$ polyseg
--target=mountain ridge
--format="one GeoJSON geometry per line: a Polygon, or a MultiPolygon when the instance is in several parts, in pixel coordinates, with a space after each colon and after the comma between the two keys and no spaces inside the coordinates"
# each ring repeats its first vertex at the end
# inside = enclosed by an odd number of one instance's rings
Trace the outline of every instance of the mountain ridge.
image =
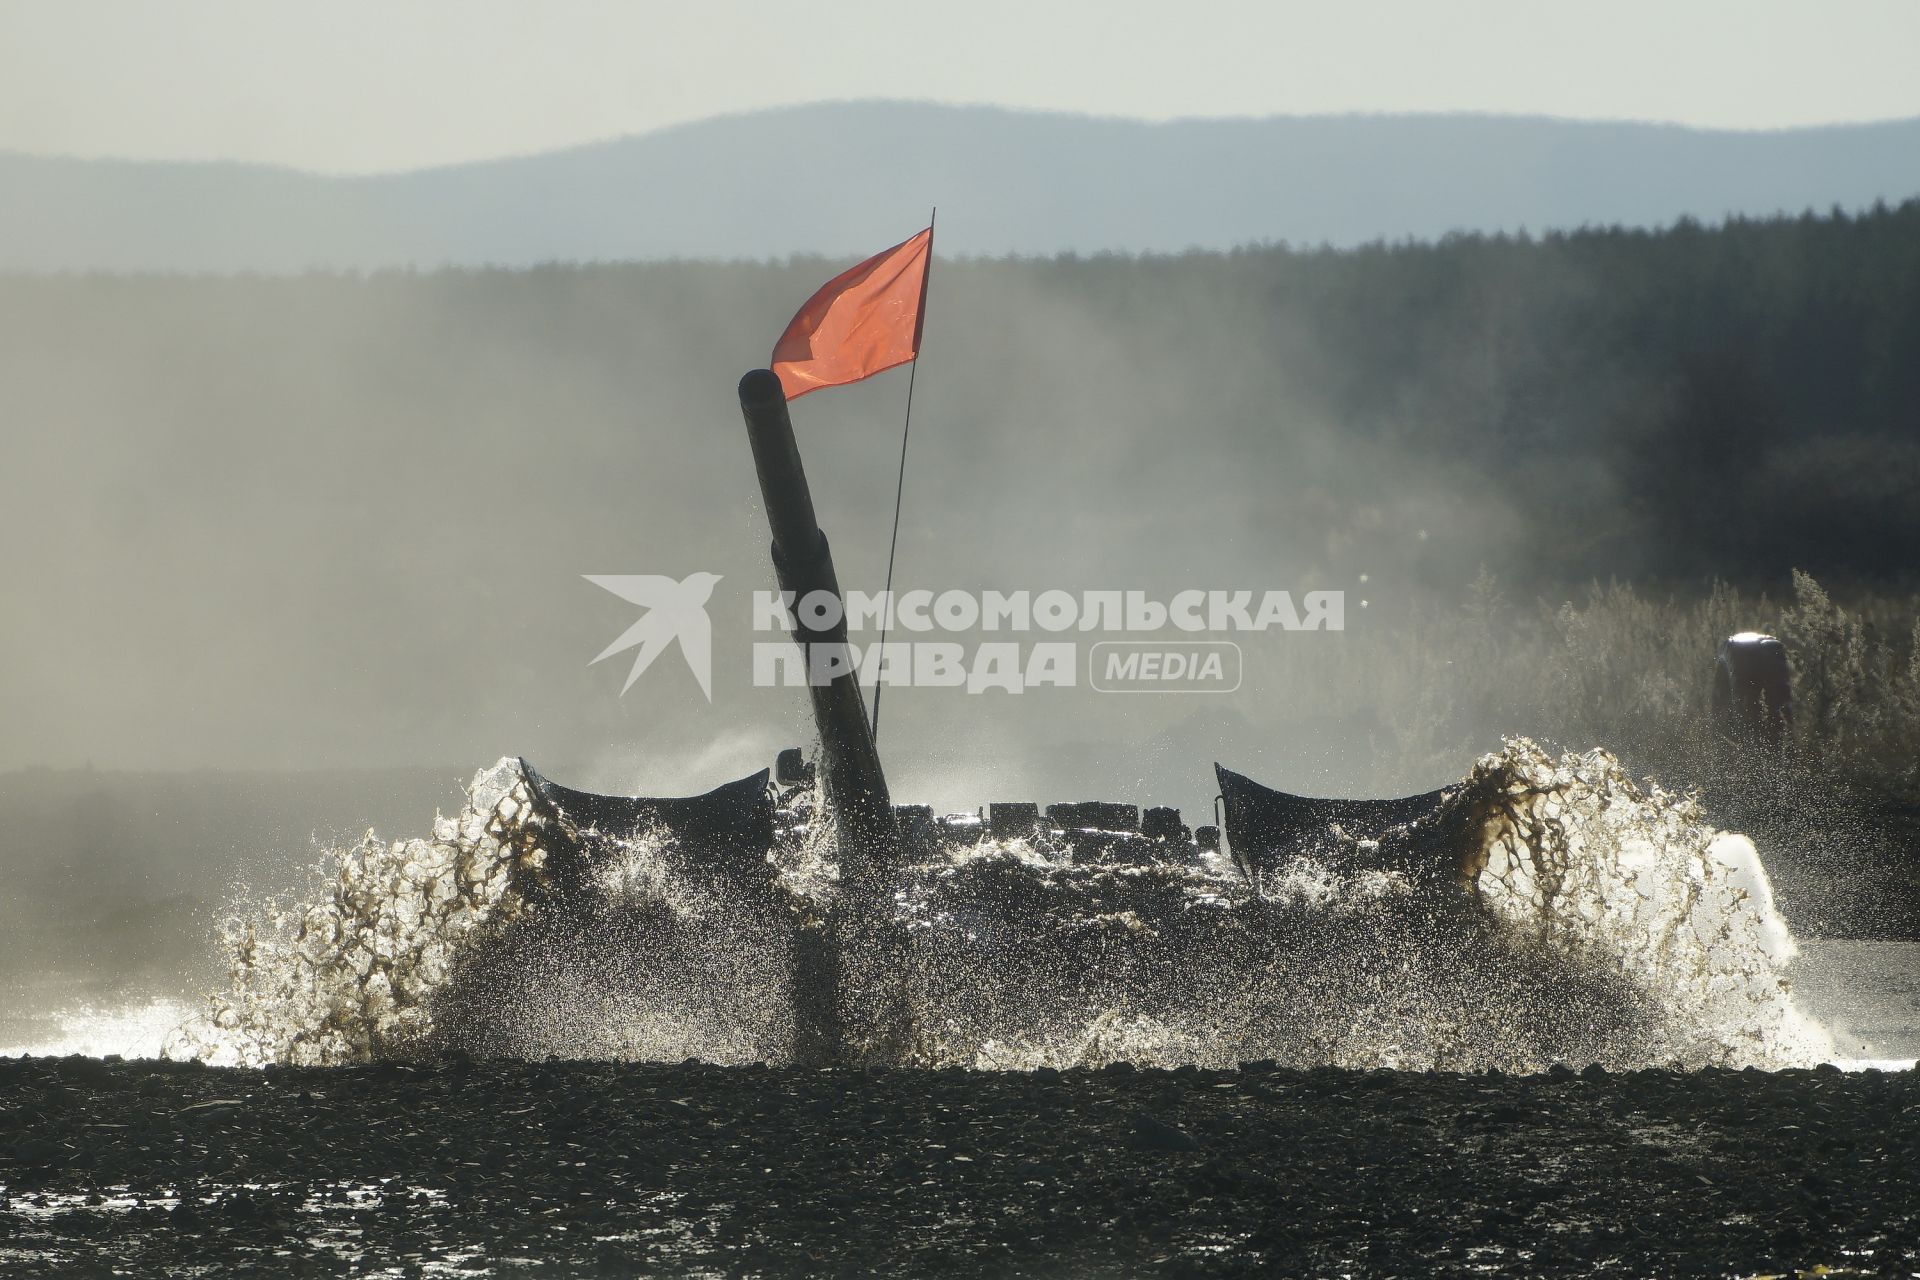
{"type": "Polygon", "coordinates": [[[1632,226],[1866,206],[1920,193],[1920,119],[1741,133],[1664,124],[1479,114],[1286,116],[1154,122],[1001,108],[858,100],[735,114],[534,154],[385,174],[335,176],[250,162],[98,160],[0,153],[0,269],[23,271],[293,272],[643,259],[774,259],[801,253],[852,255],[892,241],[940,204],[944,254],[1048,256],[1063,252],[1174,252],[1266,243],[1351,245],[1477,232],[1632,226]]]}
{"type": "Polygon", "coordinates": [[[378,170],[331,170],[273,161],[219,158],[147,157],[107,154],[82,156],[0,147],[0,161],[45,161],[78,166],[170,167],[262,172],[340,182],[371,182],[452,172],[615,148],[684,131],[793,112],[846,108],[885,110],[925,108],[978,115],[1134,126],[1147,130],[1192,126],[1431,121],[1510,122],[1581,128],[1618,128],[1726,138],[1767,138],[1905,127],[1920,124],[1920,116],[1741,129],[1655,119],[1571,117],[1547,113],[1462,110],[1430,112],[1358,111],[1176,117],[1157,119],[1116,114],[976,103],[945,103],[929,100],[876,98],[872,99],[828,99],[764,108],[748,108],[534,150],[378,170]]]}

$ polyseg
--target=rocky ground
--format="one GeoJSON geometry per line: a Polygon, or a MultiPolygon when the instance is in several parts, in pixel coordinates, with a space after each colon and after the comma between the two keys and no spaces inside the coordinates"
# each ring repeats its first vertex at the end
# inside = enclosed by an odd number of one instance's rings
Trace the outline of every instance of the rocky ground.
{"type": "Polygon", "coordinates": [[[435,1066],[251,1071],[73,1058],[0,1060],[0,1272],[9,1275],[814,1275],[1717,1275],[1740,1275],[1825,1266],[1906,1276],[1920,1265],[1920,1073],[1564,1072],[1525,1077],[1277,1069],[988,1073],[451,1062],[435,1066]]]}

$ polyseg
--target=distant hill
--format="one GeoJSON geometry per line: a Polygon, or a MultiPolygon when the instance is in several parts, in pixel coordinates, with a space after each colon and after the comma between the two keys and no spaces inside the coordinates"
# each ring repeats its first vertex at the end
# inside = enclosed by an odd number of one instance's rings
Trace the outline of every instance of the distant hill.
{"type": "Polygon", "coordinates": [[[1920,120],[1759,133],[1701,131],[1674,126],[1475,116],[1298,117],[1153,123],[996,109],[889,102],[822,104],[720,118],[567,151],[386,176],[332,177],[247,165],[87,161],[0,154],[0,270],[263,271],[671,258],[758,258],[867,251],[901,237],[938,203],[945,251],[965,255],[1182,250],[1279,241],[1340,246],[1461,231],[1664,225],[1674,220],[1860,207],[1920,194],[1920,120]]]}

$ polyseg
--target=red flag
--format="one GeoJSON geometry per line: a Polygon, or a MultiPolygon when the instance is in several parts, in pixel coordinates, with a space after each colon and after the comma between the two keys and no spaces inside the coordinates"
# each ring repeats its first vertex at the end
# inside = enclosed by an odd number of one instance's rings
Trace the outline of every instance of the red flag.
{"type": "Polygon", "coordinates": [[[771,363],[789,401],[816,389],[856,382],[916,358],[920,339],[932,235],[931,228],[855,266],[825,284],[797,312],[774,347],[771,363]]]}

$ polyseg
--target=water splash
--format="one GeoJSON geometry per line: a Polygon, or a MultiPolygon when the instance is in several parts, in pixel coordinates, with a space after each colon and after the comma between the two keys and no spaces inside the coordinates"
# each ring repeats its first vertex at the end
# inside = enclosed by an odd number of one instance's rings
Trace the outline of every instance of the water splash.
{"type": "Polygon", "coordinates": [[[539,877],[546,859],[533,818],[532,790],[517,761],[504,759],[473,779],[466,808],[455,818],[436,817],[433,837],[384,843],[371,835],[338,855],[324,891],[314,902],[269,901],[227,919],[219,939],[228,964],[230,986],[209,999],[209,1009],[170,1035],[164,1050],[169,1057],[197,1057],[219,1065],[322,1065],[399,1055],[427,1041],[433,1027],[432,1003],[455,980],[457,967],[482,939],[526,914],[525,885],[539,877]]]}
{"type": "MultiPolygon", "coordinates": [[[[1452,789],[1437,830],[1473,833],[1445,856],[1472,869],[1466,885],[1449,890],[1366,865],[1339,831],[1328,832],[1324,857],[1300,857],[1253,888],[1223,864],[1084,865],[1043,837],[946,850],[901,869],[881,935],[841,935],[843,1018],[857,1029],[865,1006],[894,1000],[909,1024],[885,1051],[918,1063],[992,1068],[1113,1062],[1220,1065],[1258,1058],[1301,1064],[1527,1070],[1554,1063],[1800,1066],[1832,1056],[1825,1032],[1793,1008],[1784,974],[1795,950],[1749,842],[1711,829],[1692,798],[1636,785],[1603,750],[1554,759],[1528,740],[1512,740],[1452,789]]],[[[309,905],[263,909],[230,925],[231,988],[172,1040],[169,1051],[231,1062],[339,1062],[457,1047],[484,1054],[642,1059],[779,1060],[795,1053],[794,976],[838,892],[832,846],[817,822],[793,824],[776,844],[763,886],[726,885],[682,873],[699,859],[667,856],[668,833],[642,832],[613,843],[586,902],[564,907],[542,889],[561,834],[542,816],[521,763],[509,758],[477,776],[462,814],[436,823],[433,839],[362,844],[342,855],[327,892],[309,905]]]]}
{"type": "Polygon", "coordinates": [[[1641,1031],[1648,1060],[1771,1066],[1808,1065],[1830,1057],[1834,1048],[1826,1032],[1792,1005],[1786,971],[1799,949],[1775,906],[1770,885],[1755,848],[1745,836],[1715,830],[1705,821],[1695,796],[1636,786],[1616,759],[1601,749],[1553,760],[1531,742],[1519,741],[1477,764],[1474,779],[1495,797],[1477,886],[1479,898],[1516,932],[1592,968],[1611,968],[1656,999],[1659,1016],[1641,1031]]]}

